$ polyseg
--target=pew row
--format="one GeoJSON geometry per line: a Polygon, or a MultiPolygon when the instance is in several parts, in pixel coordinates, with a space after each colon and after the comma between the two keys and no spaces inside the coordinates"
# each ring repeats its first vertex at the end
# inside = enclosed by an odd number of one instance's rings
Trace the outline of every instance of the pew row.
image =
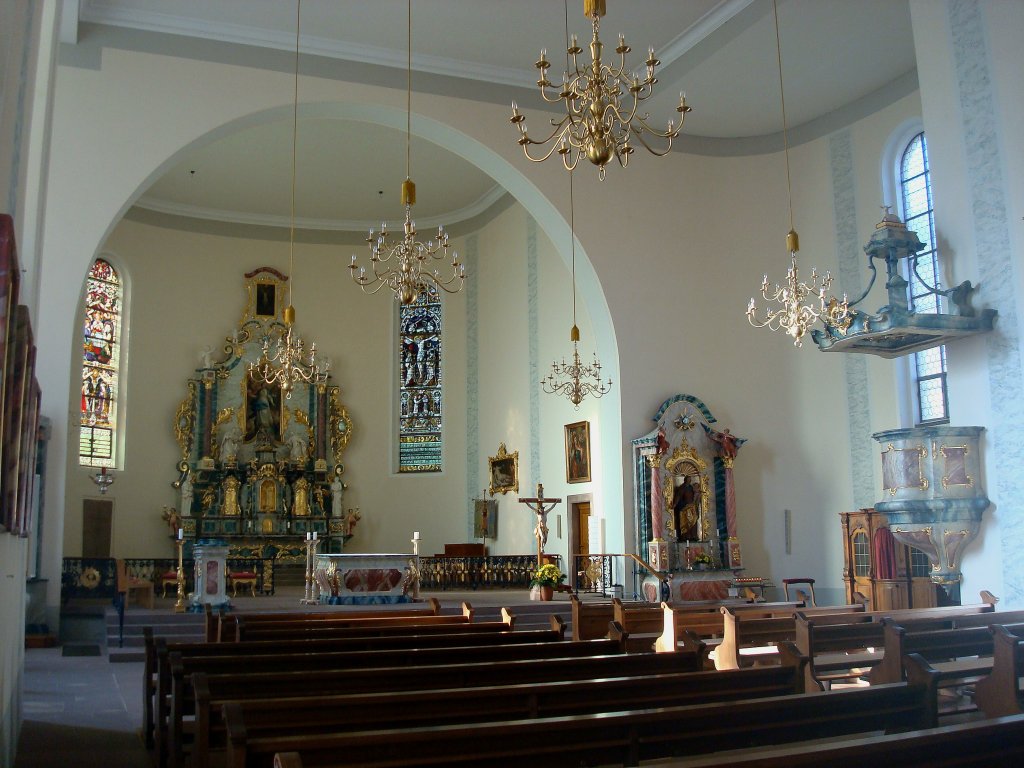
{"type": "Polygon", "coordinates": [[[458,646],[439,648],[392,649],[387,650],[258,655],[245,653],[235,656],[184,656],[177,652],[170,652],[171,683],[169,697],[159,700],[157,735],[161,764],[177,765],[180,757],[186,719],[194,715],[196,703],[192,678],[198,672],[214,675],[237,673],[249,678],[260,672],[308,672],[321,675],[326,670],[354,672],[363,669],[374,669],[382,676],[395,676],[405,680],[407,668],[430,666],[448,667],[473,663],[496,663],[519,660],[537,663],[541,660],[614,654],[621,652],[621,646],[612,639],[575,642],[553,642],[483,646],[458,646]],[[167,712],[166,721],[159,716],[167,712]]]}
{"type": "Polygon", "coordinates": [[[705,704],[473,724],[459,724],[416,728],[299,735],[245,739],[246,762],[236,762],[229,743],[228,768],[268,765],[272,754],[278,767],[317,766],[321,768],[357,765],[367,768],[390,766],[493,764],[503,765],[561,759],[574,763],[635,766],[642,760],[706,753],[720,743],[719,736],[741,746],[780,744],[798,740],[882,730],[912,729],[928,726],[923,688],[903,683],[875,687],[705,704]]]}
{"type": "MultiPolygon", "coordinates": [[[[222,724],[215,715],[208,734],[197,734],[197,752],[201,744],[216,747],[225,745],[229,734],[234,765],[246,765],[246,742],[250,739],[284,735],[418,727],[595,713],[616,710],[626,702],[633,708],[690,705],[802,693],[802,677],[796,667],[779,667],[721,672],[680,673],[455,689],[423,690],[381,694],[344,694],[328,696],[235,700],[223,703],[222,724]]],[[[193,763],[202,766],[208,763],[203,756],[193,763]]]]}
{"type": "MultiPolygon", "coordinates": [[[[708,757],[675,761],[664,764],[665,768],[816,768],[823,765],[832,768],[862,768],[869,765],[897,765],[901,768],[986,768],[1024,763],[1024,714],[983,721],[977,721],[894,734],[845,738],[818,744],[800,744],[765,749],[724,751],[708,757]]],[[[297,768],[302,765],[285,759],[273,764],[281,768],[297,768]]]]}
{"type": "Polygon", "coordinates": [[[996,717],[1024,713],[1024,697],[1021,690],[1021,679],[1024,675],[1024,639],[1018,634],[1011,632],[1009,628],[997,625],[991,628],[993,635],[993,661],[991,673],[978,681],[975,687],[975,700],[980,710],[988,717],[996,717]]]}

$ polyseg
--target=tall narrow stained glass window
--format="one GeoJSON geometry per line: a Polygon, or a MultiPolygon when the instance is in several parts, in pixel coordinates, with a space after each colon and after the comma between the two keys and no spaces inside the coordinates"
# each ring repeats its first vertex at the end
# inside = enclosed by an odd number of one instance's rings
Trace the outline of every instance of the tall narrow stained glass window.
{"type": "MultiPolygon", "coordinates": [[[[938,298],[924,286],[939,287],[940,273],[936,241],[933,200],[926,138],[922,131],[913,138],[904,151],[900,162],[899,181],[904,220],[908,229],[913,230],[927,247],[918,254],[916,270],[912,267],[907,278],[910,284],[910,310],[922,313],[936,313],[941,310],[938,298]]],[[[948,423],[948,402],[946,356],[945,345],[914,353],[912,367],[918,404],[917,423],[948,423]]]]}
{"type": "Polygon", "coordinates": [[[436,472],[442,470],[442,414],[441,303],[436,289],[430,288],[421,292],[416,301],[399,309],[400,345],[400,376],[399,471],[403,473],[414,472],[436,472]]]}
{"type": "Polygon", "coordinates": [[[114,268],[105,260],[97,259],[89,271],[86,289],[84,322],[80,417],[81,423],[79,453],[80,464],[88,466],[115,467],[118,382],[123,291],[122,281],[114,268]]]}

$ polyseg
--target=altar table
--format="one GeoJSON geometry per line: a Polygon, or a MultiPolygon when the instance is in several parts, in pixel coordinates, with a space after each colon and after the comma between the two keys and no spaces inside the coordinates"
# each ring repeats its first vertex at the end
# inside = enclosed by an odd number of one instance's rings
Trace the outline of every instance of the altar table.
{"type": "Polygon", "coordinates": [[[413,593],[412,582],[419,579],[419,557],[411,554],[392,553],[388,554],[318,554],[315,559],[313,575],[319,590],[319,602],[326,604],[377,604],[411,602],[413,593]]]}

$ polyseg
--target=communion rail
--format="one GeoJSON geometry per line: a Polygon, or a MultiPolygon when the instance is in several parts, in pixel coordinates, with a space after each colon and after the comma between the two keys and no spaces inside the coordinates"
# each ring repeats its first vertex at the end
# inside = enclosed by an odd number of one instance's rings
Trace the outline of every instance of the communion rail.
{"type": "Polygon", "coordinates": [[[632,586],[631,599],[642,599],[640,585],[645,576],[654,575],[664,583],[668,575],[655,569],[647,562],[635,554],[593,553],[573,556],[573,567],[570,577],[570,583],[575,593],[599,594],[605,597],[625,597],[623,585],[629,581],[632,586]]]}
{"type": "MultiPolygon", "coordinates": [[[[491,588],[527,588],[536,568],[536,554],[524,555],[454,556],[420,556],[420,585],[422,590],[473,590],[491,588]]],[[[560,556],[547,554],[546,558],[561,568],[560,556]]]]}

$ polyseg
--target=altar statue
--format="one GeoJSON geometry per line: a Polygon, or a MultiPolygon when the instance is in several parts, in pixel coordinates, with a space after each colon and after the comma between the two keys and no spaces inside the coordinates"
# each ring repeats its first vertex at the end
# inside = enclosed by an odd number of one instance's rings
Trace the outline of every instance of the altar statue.
{"type": "Polygon", "coordinates": [[[695,531],[699,521],[699,505],[701,492],[698,485],[691,483],[691,477],[686,477],[680,485],[676,486],[673,499],[673,513],[675,517],[675,522],[677,541],[699,538],[695,531]]]}
{"type": "Polygon", "coordinates": [[[336,518],[340,518],[343,516],[342,501],[342,497],[344,489],[344,485],[339,477],[335,476],[330,486],[332,500],[331,515],[336,518]]]}
{"type": "Polygon", "coordinates": [[[343,528],[343,535],[349,537],[353,535],[355,526],[361,519],[361,514],[359,508],[353,509],[350,508],[345,516],[343,528]]]}
{"type": "Polygon", "coordinates": [[[241,436],[239,428],[234,422],[230,422],[225,428],[221,441],[220,455],[222,463],[229,464],[235,464],[241,436]]]}
{"type": "Polygon", "coordinates": [[[182,516],[187,517],[191,516],[192,503],[193,497],[193,488],[190,475],[186,475],[180,486],[180,505],[182,512],[182,516]]]}
{"type": "Polygon", "coordinates": [[[305,437],[297,432],[289,436],[287,443],[289,447],[291,461],[295,463],[300,463],[305,461],[307,454],[307,445],[305,437]]]}
{"type": "Polygon", "coordinates": [[[293,505],[292,514],[295,516],[308,516],[310,512],[309,505],[309,484],[305,477],[301,477],[293,484],[293,505]]]}
{"type": "Polygon", "coordinates": [[[239,488],[240,484],[238,479],[231,474],[224,480],[223,489],[222,516],[240,516],[239,493],[239,488]]]}

